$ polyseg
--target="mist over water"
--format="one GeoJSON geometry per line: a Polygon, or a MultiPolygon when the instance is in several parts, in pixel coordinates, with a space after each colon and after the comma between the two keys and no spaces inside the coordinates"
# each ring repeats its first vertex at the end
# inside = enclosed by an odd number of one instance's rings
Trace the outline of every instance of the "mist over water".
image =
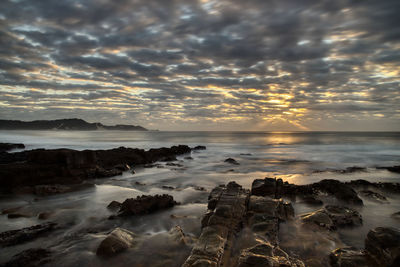
{"type": "MultiPolygon", "coordinates": [[[[60,266],[105,266],[111,263],[99,260],[95,254],[96,248],[106,234],[116,227],[122,227],[150,237],[149,241],[144,242],[139,249],[144,256],[148,248],[162,240],[170,229],[176,225],[180,225],[185,233],[194,237],[200,233],[200,220],[207,207],[207,198],[210,190],[216,186],[233,180],[249,189],[254,178],[277,177],[295,184],[308,184],[324,179],[335,179],[345,181],[360,179],[371,181],[400,182],[400,175],[384,170],[378,170],[374,167],[400,165],[400,133],[318,132],[277,133],[263,132],[165,132],[93,131],[0,131],[0,142],[24,143],[27,149],[47,148],[45,149],[68,148],[79,150],[92,149],[108,149],[122,146],[146,149],[183,144],[193,147],[197,145],[205,145],[208,150],[194,151],[190,155],[193,159],[186,159],[187,155],[178,157],[178,163],[183,167],[169,166],[162,162],[158,168],[144,168],[140,166],[132,166],[136,173],[126,172],[120,176],[95,180],[96,187],[81,191],[40,198],[30,195],[0,196],[0,209],[20,206],[34,215],[44,211],[53,213],[50,220],[66,227],[61,230],[57,230],[54,235],[13,247],[2,249],[0,263],[8,259],[13,255],[27,248],[47,245],[59,251],[60,266]],[[171,209],[150,215],[121,220],[106,220],[112,213],[106,207],[112,200],[123,201],[127,198],[135,197],[144,194],[163,194],[169,194],[182,204],[171,209]],[[350,173],[339,173],[334,170],[342,170],[354,166],[367,167],[366,171],[350,173]],[[232,165],[223,161],[230,157],[238,161],[241,165],[232,165]],[[197,191],[195,187],[204,187],[208,192],[197,191]],[[167,189],[162,186],[169,186],[176,189],[167,189]]],[[[339,231],[342,243],[362,248],[365,236],[369,229],[379,226],[396,226],[397,222],[389,215],[400,210],[400,200],[398,196],[386,196],[391,204],[377,204],[364,199],[364,207],[359,210],[364,220],[364,225],[356,229],[339,231]]],[[[4,215],[0,215],[0,231],[16,229],[41,223],[35,216],[10,220],[4,215]]],[[[150,264],[161,256],[147,257],[134,260],[123,254],[112,260],[113,265],[122,260],[127,264],[150,264]]],[[[179,266],[190,251],[183,250],[180,254],[176,251],[168,253],[176,259],[174,264],[168,266],[179,266]]],[[[294,203],[296,215],[318,209],[304,204],[294,203]]],[[[302,237],[304,242],[314,242],[311,236],[302,233],[295,237],[302,237]]],[[[282,226],[282,233],[293,231],[297,226],[282,226]]],[[[283,245],[289,248],[294,245],[283,238],[283,245]]],[[[320,242],[328,249],[338,244],[320,242]]]]}

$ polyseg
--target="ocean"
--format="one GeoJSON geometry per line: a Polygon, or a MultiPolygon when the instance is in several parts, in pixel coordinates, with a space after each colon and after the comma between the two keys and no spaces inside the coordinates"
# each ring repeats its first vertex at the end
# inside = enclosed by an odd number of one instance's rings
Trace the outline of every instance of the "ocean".
{"type": "MultiPolygon", "coordinates": [[[[42,246],[48,245],[60,251],[58,266],[106,266],[108,263],[96,258],[92,251],[116,223],[106,219],[111,213],[105,207],[113,200],[122,201],[128,198],[144,194],[169,194],[182,204],[173,209],[123,222],[119,226],[135,232],[155,236],[153,242],[157,243],[157,234],[165,232],[179,224],[186,233],[195,236],[200,233],[200,220],[206,210],[208,193],[216,186],[233,180],[249,189],[253,180],[266,177],[277,177],[294,184],[306,184],[325,179],[334,179],[345,181],[363,179],[373,182],[400,182],[400,175],[376,167],[400,165],[400,132],[171,132],[155,131],[141,132],[119,131],[0,131],[0,142],[24,143],[27,149],[47,148],[45,149],[68,148],[79,150],[92,149],[108,149],[122,146],[146,149],[182,144],[191,146],[204,145],[207,149],[192,152],[190,160],[186,155],[178,157],[178,166],[169,166],[163,163],[153,168],[133,167],[135,174],[129,171],[120,176],[94,180],[96,186],[92,189],[41,198],[29,195],[15,196],[0,196],[0,209],[22,206],[36,214],[45,211],[53,211],[52,220],[62,224],[67,224],[66,230],[56,232],[54,236],[40,240],[42,246]],[[355,172],[340,172],[354,166],[366,168],[355,172]],[[223,161],[228,158],[233,158],[240,164],[236,166],[223,161]],[[95,234],[87,234],[88,229],[99,229],[95,234]],[[199,187],[205,187],[206,193],[195,189],[199,187]]],[[[371,228],[379,226],[395,226],[399,223],[389,217],[393,212],[400,211],[400,200],[398,196],[388,196],[389,204],[384,205],[366,201],[364,207],[360,211],[364,220],[364,225],[356,230],[343,230],[339,232],[345,244],[363,248],[365,235],[371,228]]],[[[34,216],[11,221],[4,215],[0,215],[0,232],[29,226],[42,222],[34,216]]],[[[22,246],[3,249],[0,259],[0,263],[18,252],[36,245],[32,242],[22,246]]],[[[316,208],[294,203],[296,215],[316,208]]],[[[142,251],[144,256],[131,263],[145,263],[149,267],[154,259],[146,258],[146,251],[142,251]]],[[[189,251],[181,251],[176,257],[176,266],[180,266],[189,251]]]]}

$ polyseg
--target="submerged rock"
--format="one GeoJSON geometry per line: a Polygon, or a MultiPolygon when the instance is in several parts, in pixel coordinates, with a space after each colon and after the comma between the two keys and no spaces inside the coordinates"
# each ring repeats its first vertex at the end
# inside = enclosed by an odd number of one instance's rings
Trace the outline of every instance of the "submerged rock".
{"type": "Polygon", "coordinates": [[[398,212],[396,212],[391,215],[391,217],[395,219],[400,220],[400,211],[398,212]]]}
{"type": "Polygon", "coordinates": [[[41,266],[46,263],[50,262],[51,251],[47,249],[39,248],[32,248],[23,251],[19,253],[12,257],[10,261],[9,261],[4,264],[0,265],[2,267],[32,267],[41,266]]]}
{"type": "Polygon", "coordinates": [[[37,225],[16,230],[12,230],[0,233],[0,246],[10,246],[15,245],[29,241],[38,237],[53,230],[57,224],[49,222],[50,223],[46,223],[37,225]]]}
{"type": "Polygon", "coordinates": [[[235,165],[240,165],[235,159],[231,158],[228,158],[224,160],[224,162],[229,163],[235,165]]]}
{"type": "Polygon", "coordinates": [[[193,150],[206,150],[206,146],[199,145],[195,147],[194,146],[193,150]]]}
{"type": "Polygon", "coordinates": [[[121,207],[122,203],[121,203],[117,201],[112,201],[112,203],[111,201],[107,207],[108,209],[113,210],[119,210],[121,207]]]}
{"type": "Polygon", "coordinates": [[[97,249],[96,254],[99,256],[109,257],[121,252],[129,248],[134,246],[135,242],[135,238],[137,237],[135,234],[125,229],[121,228],[116,228],[102,241],[97,249]]]}
{"type": "Polygon", "coordinates": [[[162,195],[157,195],[153,196],[147,195],[138,196],[135,200],[135,198],[126,199],[121,205],[118,216],[141,215],[151,213],[163,209],[170,208],[177,204],[178,204],[171,195],[164,194],[162,195]]]}
{"type": "Polygon", "coordinates": [[[365,248],[367,253],[377,262],[379,266],[385,266],[394,267],[400,265],[400,230],[395,228],[383,227],[377,227],[376,229],[370,230],[365,241],[365,248]]]}

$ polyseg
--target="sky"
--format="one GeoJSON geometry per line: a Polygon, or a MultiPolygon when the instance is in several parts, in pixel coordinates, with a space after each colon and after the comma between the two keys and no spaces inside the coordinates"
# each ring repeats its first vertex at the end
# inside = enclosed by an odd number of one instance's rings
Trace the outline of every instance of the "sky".
{"type": "Polygon", "coordinates": [[[0,0],[0,118],[25,120],[71,118],[81,118],[91,122],[135,124],[152,129],[171,130],[303,131],[400,131],[400,0],[394,0],[193,0],[28,0],[0,0]]]}

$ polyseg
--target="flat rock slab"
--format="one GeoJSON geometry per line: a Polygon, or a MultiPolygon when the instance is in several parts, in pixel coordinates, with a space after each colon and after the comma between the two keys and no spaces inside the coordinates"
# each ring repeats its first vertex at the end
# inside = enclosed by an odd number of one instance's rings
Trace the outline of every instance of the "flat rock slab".
{"type": "Polygon", "coordinates": [[[50,223],[46,223],[37,225],[16,230],[13,230],[0,233],[0,246],[4,246],[2,247],[16,245],[22,243],[32,240],[44,234],[53,230],[57,224],[49,222],[50,223]]]}
{"type": "Polygon", "coordinates": [[[126,199],[121,205],[118,216],[122,216],[139,215],[148,214],[160,210],[170,208],[178,204],[171,195],[164,194],[162,195],[154,195],[156,196],[145,195],[139,196],[135,198],[126,199]]]}

